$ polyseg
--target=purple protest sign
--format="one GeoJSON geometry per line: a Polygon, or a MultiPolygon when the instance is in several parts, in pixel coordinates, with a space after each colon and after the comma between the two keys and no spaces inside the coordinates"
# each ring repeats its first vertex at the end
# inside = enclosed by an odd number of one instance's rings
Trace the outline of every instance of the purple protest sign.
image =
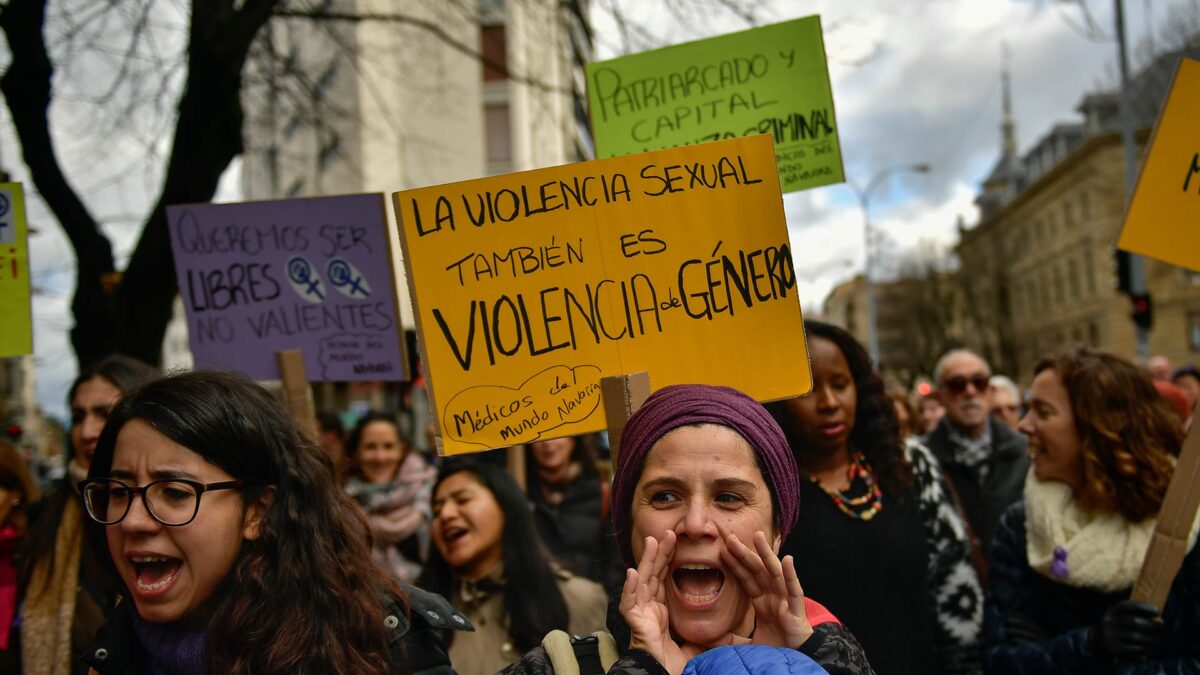
{"type": "Polygon", "coordinates": [[[274,352],[286,349],[301,349],[310,381],[403,380],[406,368],[391,266],[382,194],[368,194],[244,203],[168,206],[168,219],[179,288],[187,314],[190,345],[198,368],[236,371],[256,380],[279,379],[274,352]]]}

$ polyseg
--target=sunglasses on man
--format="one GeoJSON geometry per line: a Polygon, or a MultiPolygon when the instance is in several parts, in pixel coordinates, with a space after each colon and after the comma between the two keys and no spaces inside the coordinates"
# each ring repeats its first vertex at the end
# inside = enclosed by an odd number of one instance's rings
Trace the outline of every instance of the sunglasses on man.
{"type": "Polygon", "coordinates": [[[943,381],[942,385],[945,389],[954,394],[961,394],[965,392],[968,385],[972,386],[977,392],[982,393],[986,391],[989,385],[989,379],[987,375],[978,374],[969,377],[963,376],[954,376],[943,381]]]}

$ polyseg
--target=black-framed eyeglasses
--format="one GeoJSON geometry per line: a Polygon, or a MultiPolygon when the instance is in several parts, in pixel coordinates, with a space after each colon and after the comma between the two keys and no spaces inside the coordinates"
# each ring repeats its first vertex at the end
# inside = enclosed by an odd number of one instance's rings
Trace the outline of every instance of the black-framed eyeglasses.
{"type": "Polygon", "coordinates": [[[198,512],[201,494],[211,491],[242,488],[252,484],[250,481],[238,480],[206,484],[186,479],[171,479],[155,480],[141,487],[129,485],[119,480],[99,478],[78,482],[77,488],[82,497],[86,511],[93,520],[103,525],[113,525],[122,521],[129,512],[134,496],[140,495],[145,509],[158,522],[167,526],[183,526],[193,521],[198,512]]]}
{"type": "Polygon", "coordinates": [[[955,376],[947,379],[943,382],[943,386],[949,391],[954,394],[961,394],[965,392],[968,385],[973,386],[976,391],[982,393],[986,391],[989,385],[989,379],[986,375],[978,374],[970,377],[960,376],[955,376]]]}

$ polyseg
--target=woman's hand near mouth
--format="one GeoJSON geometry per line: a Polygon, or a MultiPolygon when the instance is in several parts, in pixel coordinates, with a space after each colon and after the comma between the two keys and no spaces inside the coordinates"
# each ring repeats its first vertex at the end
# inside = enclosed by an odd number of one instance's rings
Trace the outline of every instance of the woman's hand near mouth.
{"type": "Polygon", "coordinates": [[[644,650],[673,675],[681,674],[688,660],[701,651],[690,645],[680,646],[671,638],[668,610],[666,599],[666,587],[669,564],[674,554],[676,539],[675,532],[668,530],[661,543],[652,537],[646,537],[642,557],[636,570],[628,569],[618,609],[631,630],[630,648],[644,650]]]}
{"type": "Polygon", "coordinates": [[[754,550],[750,549],[733,534],[720,528],[726,545],[721,557],[752,600],[755,617],[755,630],[748,639],[749,643],[797,649],[812,635],[813,629],[806,615],[804,594],[791,556],[787,556],[781,561],[770,546],[764,533],[759,531],[754,534],[754,550]]]}

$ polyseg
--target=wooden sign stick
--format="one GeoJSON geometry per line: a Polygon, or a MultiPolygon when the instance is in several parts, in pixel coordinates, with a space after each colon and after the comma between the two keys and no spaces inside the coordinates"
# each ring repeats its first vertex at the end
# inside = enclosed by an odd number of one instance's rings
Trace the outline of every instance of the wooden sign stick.
{"type": "Polygon", "coordinates": [[[1183,445],[1174,474],[1163,502],[1141,572],[1134,586],[1131,599],[1152,603],[1162,610],[1174,579],[1178,572],[1186,555],[1190,534],[1200,508],[1200,421],[1195,418],[1183,445]]]}
{"type": "Polygon", "coordinates": [[[612,465],[615,472],[620,449],[620,437],[624,427],[632,413],[639,408],[650,394],[650,381],[647,371],[638,371],[631,374],[601,377],[601,391],[608,429],[612,465]]]}
{"type": "Polygon", "coordinates": [[[275,353],[287,407],[303,428],[315,438],[319,436],[311,387],[307,377],[301,349],[280,350],[275,353]]]}

